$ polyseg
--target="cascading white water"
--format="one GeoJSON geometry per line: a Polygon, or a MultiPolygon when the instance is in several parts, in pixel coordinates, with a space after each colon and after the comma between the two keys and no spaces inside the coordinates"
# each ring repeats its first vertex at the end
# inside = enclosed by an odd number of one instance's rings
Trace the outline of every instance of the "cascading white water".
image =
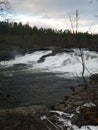
{"type": "Polygon", "coordinates": [[[31,65],[35,63],[37,63],[38,60],[44,55],[45,55],[49,53],[51,53],[51,51],[35,51],[34,53],[23,55],[25,56],[16,56],[15,59],[10,60],[8,61],[4,61],[0,62],[1,65],[7,67],[14,66],[12,65],[19,64],[31,64],[31,65]]]}
{"type": "MultiPolygon", "coordinates": [[[[61,75],[62,73],[62,76],[81,76],[82,70],[81,58],[79,50],[75,49],[74,50],[73,52],[67,52],[69,53],[63,52],[64,53],[59,53],[53,56],[47,56],[44,60],[43,62],[39,63],[38,60],[40,60],[41,57],[46,55],[52,52],[50,51],[37,51],[31,54],[27,54],[24,56],[17,57],[13,60],[8,61],[4,61],[0,62],[0,65],[3,66],[7,67],[12,66],[16,64],[24,64],[31,65],[29,69],[39,69],[43,71],[47,71],[60,74],[61,75]]],[[[83,53],[85,64],[85,76],[89,76],[91,74],[98,73],[98,54],[97,52],[89,51],[83,51],[83,53]]]]}

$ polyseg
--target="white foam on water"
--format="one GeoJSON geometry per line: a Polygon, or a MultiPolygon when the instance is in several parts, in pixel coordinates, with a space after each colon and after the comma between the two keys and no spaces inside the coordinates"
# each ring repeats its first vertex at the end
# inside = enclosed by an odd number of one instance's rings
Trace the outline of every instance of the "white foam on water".
{"type": "Polygon", "coordinates": [[[0,65],[3,65],[7,67],[12,66],[15,64],[33,64],[37,62],[42,56],[47,54],[52,52],[50,51],[35,51],[34,53],[23,55],[25,56],[16,56],[15,59],[10,60],[8,61],[4,61],[0,62],[0,65]]]}
{"type": "MultiPolygon", "coordinates": [[[[43,70],[47,70],[51,72],[62,73],[64,75],[68,74],[70,76],[76,76],[74,75],[81,76],[82,74],[83,68],[81,58],[78,53],[77,55],[76,52],[72,52],[74,53],[64,53],[58,54],[54,56],[47,57],[43,63],[41,63],[37,64],[33,67],[43,69],[43,70]]],[[[90,76],[88,75],[93,74],[98,72],[98,54],[96,52],[84,51],[83,53],[84,57],[85,69],[85,76],[90,76]]],[[[61,74],[60,75],[61,77],[61,74]]]]}
{"type": "MultiPolygon", "coordinates": [[[[50,56],[46,57],[44,61],[40,63],[38,63],[38,59],[39,61],[41,57],[46,55],[52,52],[50,51],[37,51],[33,53],[29,54],[27,54],[24,56],[17,57],[13,60],[8,61],[4,61],[0,62],[1,65],[4,66],[13,66],[14,64],[18,64],[22,63],[26,64],[30,65],[28,64],[32,65],[32,68],[29,69],[40,69],[42,71],[46,71],[50,72],[57,73],[58,76],[63,76],[63,77],[67,75],[70,76],[81,76],[82,74],[82,72],[83,68],[80,54],[82,54],[78,51],[80,50],[74,50],[74,52],[67,53],[65,52],[56,54],[55,56],[50,56]]],[[[85,66],[85,76],[89,76],[91,74],[98,73],[98,54],[97,52],[89,51],[83,51],[83,54],[85,66]]]]}

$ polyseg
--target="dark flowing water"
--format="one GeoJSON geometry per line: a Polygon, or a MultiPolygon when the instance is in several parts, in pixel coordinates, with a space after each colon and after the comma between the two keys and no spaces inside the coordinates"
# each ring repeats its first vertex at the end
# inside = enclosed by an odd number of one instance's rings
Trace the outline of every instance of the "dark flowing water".
{"type": "Polygon", "coordinates": [[[61,101],[63,101],[65,94],[69,95],[71,91],[68,89],[71,87],[75,87],[82,82],[81,81],[78,77],[78,79],[74,79],[62,78],[56,76],[56,74],[47,72],[35,72],[31,73],[28,71],[20,69],[12,68],[6,69],[1,69],[0,78],[0,108],[10,108],[23,106],[40,105],[52,105],[57,104],[61,101]]]}

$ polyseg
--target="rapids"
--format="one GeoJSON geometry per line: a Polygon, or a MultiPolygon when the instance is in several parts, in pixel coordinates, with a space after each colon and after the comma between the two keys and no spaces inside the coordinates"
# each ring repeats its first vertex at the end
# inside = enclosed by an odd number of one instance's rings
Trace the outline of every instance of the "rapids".
{"type": "MultiPolygon", "coordinates": [[[[7,68],[12,67],[16,65],[16,66],[21,65],[21,70],[22,68],[22,64],[23,66],[26,65],[27,67],[25,69],[30,72],[33,72],[35,70],[43,72],[50,72],[57,73],[57,76],[67,77],[72,76],[79,76],[81,77],[82,72],[83,68],[81,58],[81,53],[79,49],[73,49],[73,51],[72,52],[68,52],[56,53],[55,55],[51,55],[46,57],[45,58],[42,62],[38,62],[41,58],[42,57],[46,55],[51,53],[53,51],[36,51],[30,54],[26,54],[23,56],[16,56],[15,59],[12,59],[8,61],[1,61],[0,63],[0,67],[3,68],[7,68]]],[[[98,73],[98,53],[93,51],[83,50],[82,49],[83,56],[85,67],[85,76],[90,76],[91,74],[98,73]]]]}
{"type": "MultiPolygon", "coordinates": [[[[26,54],[23,56],[16,55],[16,57],[15,58],[8,61],[1,61],[0,64],[0,92],[2,92],[0,96],[0,108],[10,108],[23,106],[40,105],[52,105],[57,104],[63,100],[66,94],[68,96],[72,93],[71,89],[83,83],[83,81],[81,77],[82,72],[81,55],[80,50],[76,49],[73,49],[73,51],[66,52],[54,53],[50,50],[51,51],[36,51],[30,54],[26,54]]],[[[98,53],[93,51],[83,50],[83,56],[85,67],[85,76],[89,76],[92,74],[98,73],[98,53]]]]}

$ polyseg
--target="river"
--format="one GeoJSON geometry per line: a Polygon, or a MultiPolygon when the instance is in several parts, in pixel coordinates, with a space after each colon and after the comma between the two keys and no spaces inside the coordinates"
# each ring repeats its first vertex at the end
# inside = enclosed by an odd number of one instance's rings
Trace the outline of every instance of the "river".
{"type": "MultiPolygon", "coordinates": [[[[63,101],[65,95],[70,95],[71,93],[70,87],[73,88],[77,86],[83,82],[81,76],[82,71],[81,58],[79,52],[80,51],[75,49],[71,52],[66,52],[58,53],[54,55],[47,56],[42,62],[37,62],[42,58],[40,57],[46,56],[46,55],[51,53],[51,51],[36,51],[30,54],[26,54],[23,56],[19,55],[14,58],[16,59],[12,59],[8,61],[1,61],[0,64],[0,108],[11,108],[23,106],[40,105],[52,105],[57,104],[62,101],[63,101]]],[[[98,53],[96,52],[89,51],[85,50],[84,52],[83,50],[85,64],[86,66],[85,72],[85,76],[90,76],[90,75],[98,72],[98,53]]]]}

